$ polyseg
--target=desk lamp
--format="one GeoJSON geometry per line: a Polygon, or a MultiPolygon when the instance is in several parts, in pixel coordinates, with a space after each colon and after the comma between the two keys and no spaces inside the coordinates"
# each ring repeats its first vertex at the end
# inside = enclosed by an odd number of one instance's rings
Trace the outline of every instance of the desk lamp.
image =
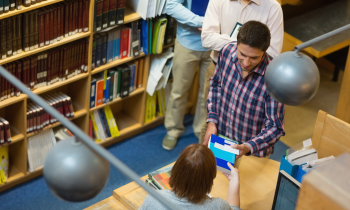
{"type": "Polygon", "coordinates": [[[178,208],[145,183],[139,179],[139,176],[122,162],[103,147],[97,144],[86,134],[52,107],[50,106],[39,96],[30,91],[23,83],[1,66],[0,67],[0,75],[15,86],[46,111],[74,134],[74,137],[60,141],[51,149],[45,160],[44,167],[44,178],[52,193],[63,200],[76,202],[90,199],[97,195],[104,187],[109,177],[109,166],[108,162],[115,167],[124,175],[131,180],[135,182],[163,204],[165,206],[170,209],[178,209],[178,208]]]}
{"type": "Polygon", "coordinates": [[[320,80],[319,72],[317,67],[313,60],[308,56],[299,52],[301,50],[323,40],[333,36],[346,30],[350,29],[350,24],[349,24],[301,44],[296,46],[293,51],[283,53],[271,61],[267,68],[265,75],[265,85],[270,95],[277,101],[287,105],[297,106],[306,103],[312,98],[313,98],[317,91],[319,86],[320,80]]]}

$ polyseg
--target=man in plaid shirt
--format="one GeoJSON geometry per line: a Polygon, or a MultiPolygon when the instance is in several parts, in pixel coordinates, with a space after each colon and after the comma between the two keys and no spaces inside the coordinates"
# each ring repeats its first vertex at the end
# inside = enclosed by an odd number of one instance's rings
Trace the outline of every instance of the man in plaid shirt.
{"type": "Polygon", "coordinates": [[[240,30],[237,37],[237,42],[231,42],[224,46],[220,52],[214,75],[210,80],[210,86],[207,104],[208,116],[207,120],[208,124],[206,134],[204,138],[204,144],[207,145],[211,134],[215,135],[220,134],[242,143],[241,145],[233,145],[232,147],[240,151],[238,158],[244,155],[253,155],[261,157],[267,156],[273,153],[274,145],[284,133],[284,121],[285,105],[274,100],[268,93],[264,81],[264,76],[266,69],[272,58],[266,51],[270,44],[271,35],[267,26],[257,21],[249,21],[244,24],[240,30]]]}

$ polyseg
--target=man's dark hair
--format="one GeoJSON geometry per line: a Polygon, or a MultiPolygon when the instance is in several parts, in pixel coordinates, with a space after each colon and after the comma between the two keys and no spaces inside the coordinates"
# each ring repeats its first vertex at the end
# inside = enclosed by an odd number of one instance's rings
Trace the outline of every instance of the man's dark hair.
{"type": "Polygon", "coordinates": [[[248,21],[241,27],[237,36],[237,44],[241,43],[250,46],[250,47],[259,49],[263,51],[263,52],[267,52],[266,51],[270,45],[270,42],[271,36],[269,28],[264,24],[260,22],[256,21],[248,21]]]}

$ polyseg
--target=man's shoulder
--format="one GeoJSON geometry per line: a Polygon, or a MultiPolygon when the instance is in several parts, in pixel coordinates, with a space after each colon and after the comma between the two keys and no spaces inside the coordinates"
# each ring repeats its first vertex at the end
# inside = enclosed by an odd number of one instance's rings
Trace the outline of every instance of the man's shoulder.
{"type": "Polygon", "coordinates": [[[237,48],[237,42],[235,41],[231,42],[230,42],[226,44],[225,44],[221,51],[222,51],[223,54],[231,54],[236,52],[237,48]]]}
{"type": "Polygon", "coordinates": [[[272,10],[282,10],[282,8],[280,4],[277,0],[262,0],[263,5],[264,4],[272,10]]]}

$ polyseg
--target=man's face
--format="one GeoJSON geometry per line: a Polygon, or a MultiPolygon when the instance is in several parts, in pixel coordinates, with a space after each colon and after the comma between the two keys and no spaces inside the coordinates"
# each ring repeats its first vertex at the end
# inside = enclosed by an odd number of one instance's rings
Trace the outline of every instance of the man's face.
{"type": "Polygon", "coordinates": [[[264,54],[264,52],[259,49],[251,47],[248,45],[246,45],[241,43],[236,47],[238,48],[237,53],[238,60],[241,67],[243,71],[252,71],[260,62],[264,54]]]}

